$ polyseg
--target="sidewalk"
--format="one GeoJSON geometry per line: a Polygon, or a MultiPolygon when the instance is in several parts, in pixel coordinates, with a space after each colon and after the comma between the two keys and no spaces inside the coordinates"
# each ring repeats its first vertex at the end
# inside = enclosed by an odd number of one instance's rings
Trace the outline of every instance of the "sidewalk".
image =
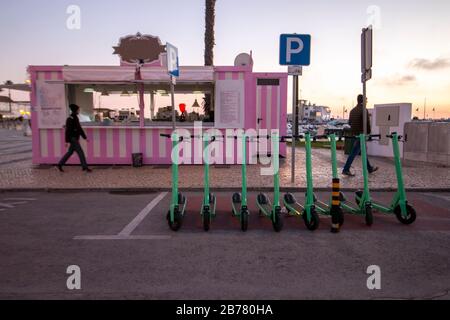
{"type": "MultiPolygon", "coordinates": [[[[154,190],[169,189],[171,185],[171,169],[167,166],[147,166],[140,168],[136,168],[124,166],[105,166],[93,167],[94,171],[90,174],[82,173],[81,167],[65,167],[65,173],[60,173],[53,166],[34,167],[31,162],[31,137],[24,137],[21,132],[0,129],[0,190],[75,189],[105,190],[118,189],[150,189],[154,190]]],[[[404,177],[406,188],[411,189],[435,189],[450,190],[450,168],[414,162],[404,164],[404,177]]],[[[282,188],[305,188],[306,183],[304,158],[305,154],[303,148],[297,148],[296,155],[296,179],[295,184],[291,184],[290,153],[289,147],[287,158],[280,161],[280,184],[282,188]]],[[[392,160],[378,157],[371,157],[370,161],[381,169],[369,177],[370,187],[374,190],[396,189],[395,169],[392,160]]],[[[313,165],[314,187],[318,189],[329,188],[331,179],[330,151],[326,149],[313,149],[313,165]]],[[[241,166],[211,166],[211,187],[219,189],[239,188],[241,184],[241,166]]],[[[181,188],[201,189],[203,185],[203,166],[181,166],[179,170],[180,175],[179,180],[181,188]]],[[[248,187],[255,190],[260,189],[270,189],[273,185],[273,176],[260,176],[260,165],[250,165],[248,169],[248,187]]],[[[341,177],[341,187],[345,189],[358,189],[362,187],[361,165],[360,158],[356,158],[352,169],[357,175],[351,178],[341,177]]],[[[338,167],[342,168],[347,157],[342,151],[338,151],[338,167]]]]}

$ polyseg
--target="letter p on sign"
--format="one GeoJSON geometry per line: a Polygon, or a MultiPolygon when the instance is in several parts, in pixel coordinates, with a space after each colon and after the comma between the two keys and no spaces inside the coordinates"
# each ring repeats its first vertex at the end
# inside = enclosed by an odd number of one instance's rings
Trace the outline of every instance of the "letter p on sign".
{"type": "Polygon", "coordinates": [[[306,66],[310,65],[311,35],[291,34],[282,34],[280,37],[280,65],[289,65],[306,66]]]}
{"type": "Polygon", "coordinates": [[[167,43],[166,46],[167,60],[167,64],[168,72],[171,76],[178,77],[179,75],[179,64],[178,53],[178,49],[169,43],[167,43]]]}

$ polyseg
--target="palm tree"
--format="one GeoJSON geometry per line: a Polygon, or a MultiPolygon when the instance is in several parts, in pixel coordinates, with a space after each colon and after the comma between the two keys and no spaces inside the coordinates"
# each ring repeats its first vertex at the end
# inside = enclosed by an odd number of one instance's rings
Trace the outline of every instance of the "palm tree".
{"type": "MultiPolygon", "coordinates": [[[[216,0],[205,0],[205,32],[204,39],[205,45],[204,58],[205,66],[214,66],[214,53],[215,37],[214,33],[215,19],[215,8],[216,0]]],[[[211,108],[212,100],[212,94],[205,94],[203,105],[203,110],[209,121],[214,121],[214,112],[211,108]]]]}

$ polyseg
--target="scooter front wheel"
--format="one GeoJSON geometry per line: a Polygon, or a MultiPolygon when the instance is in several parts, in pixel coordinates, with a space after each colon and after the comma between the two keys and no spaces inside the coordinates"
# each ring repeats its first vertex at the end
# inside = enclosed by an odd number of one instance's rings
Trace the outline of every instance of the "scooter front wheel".
{"type": "Polygon", "coordinates": [[[282,230],[283,226],[283,221],[281,213],[281,210],[275,210],[275,212],[271,213],[274,215],[272,221],[273,228],[276,232],[280,232],[282,230]]]}
{"type": "Polygon", "coordinates": [[[402,214],[400,205],[397,205],[394,210],[394,212],[398,220],[402,223],[406,225],[409,225],[413,223],[416,219],[416,213],[415,209],[411,206],[407,204],[406,206],[407,214],[405,218],[402,214]]]}
{"type": "Polygon", "coordinates": [[[248,210],[244,209],[242,210],[241,211],[241,229],[243,232],[247,231],[248,227],[248,220],[249,214],[248,210]]]}
{"type": "Polygon", "coordinates": [[[306,226],[308,230],[312,231],[316,230],[319,226],[320,221],[316,211],[314,208],[311,208],[310,213],[310,221],[308,221],[307,216],[306,210],[304,210],[303,214],[303,218],[305,225],[306,226]]]}
{"type": "Polygon", "coordinates": [[[182,217],[178,209],[175,209],[174,212],[174,221],[172,222],[170,218],[170,210],[168,211],[167,216],[169,227],[172,231],[177,231],[181,228],[182,222],[182,217]]]}

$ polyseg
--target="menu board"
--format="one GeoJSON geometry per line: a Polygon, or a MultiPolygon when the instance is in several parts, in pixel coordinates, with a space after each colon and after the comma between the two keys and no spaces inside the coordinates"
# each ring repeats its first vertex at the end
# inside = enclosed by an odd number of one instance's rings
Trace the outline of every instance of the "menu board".
{"type": "Polygon", "coordinates": [[[215,102],[215,108],[216,128],[244,128],[244,80],[220,80],[216,81],[215,102]]]}
{"type": "Polygon", "coordinates": [[[39,124],[39,128],[45,129],[56,128],[62,128],[65,123],[67,115],[65,85],[62,83],[50,83],[43,80],[39,80],[36,82],[37,106],[39,124]]]}

